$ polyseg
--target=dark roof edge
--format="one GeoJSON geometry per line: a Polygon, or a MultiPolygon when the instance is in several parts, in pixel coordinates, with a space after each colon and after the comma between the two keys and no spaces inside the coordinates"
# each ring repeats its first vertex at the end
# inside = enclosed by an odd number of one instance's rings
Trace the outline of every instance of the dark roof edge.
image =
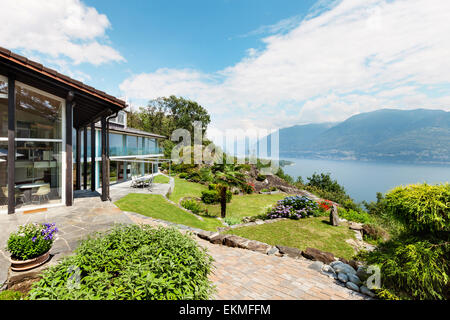
{"type": "Polygon", "coordinates": [[[71,78],[56,71],[52,69],[48,68],[37,62],[30,60],[23,56],[17,54],[5,48],[0,47],[0,57],[3,57],[15,63],[23,66],[52,78],[63,83],[65,83],[75,88],[86,92],[103,100],[107,101],[116,105],[122,108],[127,107],[126,102],[102,91],[98,90],[79,81],[71,78]]]}

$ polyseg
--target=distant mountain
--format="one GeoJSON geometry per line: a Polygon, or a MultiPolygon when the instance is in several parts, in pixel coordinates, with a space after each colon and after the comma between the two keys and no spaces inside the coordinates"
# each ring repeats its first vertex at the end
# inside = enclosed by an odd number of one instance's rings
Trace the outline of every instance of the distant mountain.
{"type": "Polygon", "coordinates": [[[327,159],[398,161],[407,162],[450,163],[450,112],[423,109],[409,110],[382,109],[377,111],[355,115],[340,123],[331,123],[300,125],[281,129],[279,133],[280,145],[280,157],[305,157],[327,159]]]}

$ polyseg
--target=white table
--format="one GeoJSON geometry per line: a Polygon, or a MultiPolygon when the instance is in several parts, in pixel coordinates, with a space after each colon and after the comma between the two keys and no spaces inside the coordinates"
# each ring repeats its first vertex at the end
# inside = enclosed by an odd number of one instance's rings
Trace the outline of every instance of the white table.
{"type": "Polygon", "coordinates": [[[32,202],[32,193],[31,193],[33,188],[37,188],[43,186],[49,185],[49,183],[31,183],[27,184],[23,184],[17,185],[14,187],[17,188],[21,190],[23,190],[24,197],[25,199],[24,203],[28,203],[27,204],[32,202]]]}

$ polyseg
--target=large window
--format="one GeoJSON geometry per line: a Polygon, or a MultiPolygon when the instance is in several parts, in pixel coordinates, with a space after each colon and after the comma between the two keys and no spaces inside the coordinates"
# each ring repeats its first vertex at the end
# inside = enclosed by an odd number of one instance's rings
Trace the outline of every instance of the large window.
{"type": "Polygon", "coordinates": [[[26,86],[16,83],[16,138],[58,139],[62,139],[62,132],[61,128],[62,122],[62,101],[59,99],[51,97],[45,93],[34,90],[26,86]]]}
{"type": "Polygon", "coordinates": [[[7,175],[8,170],[7,166],[8,142],[6,141],[1,141],[0,139],[0,210],[7,210],[8,202],[8,173],[7,175]]]}
{"type": "Polygon", "coordinates": [[[8,83],[6,79],[0,76],[0,138],[4,138],[8,136],[8,83]]]}
{"type": "Polygon", "coordinates": [[[111,133],[109,135],[109,148],[110,156],[120,156],[125,155],[124,153],[123,136],[124,135],[111,133]]]}
{"type": "Polygon", "coordinates": [[[15,170],[16,208],[35,206],[57,203],[61,203],[62,199],[63,172],[62,131],[64,100],[20,83],[16,82],[16,141],[15,170]]]}

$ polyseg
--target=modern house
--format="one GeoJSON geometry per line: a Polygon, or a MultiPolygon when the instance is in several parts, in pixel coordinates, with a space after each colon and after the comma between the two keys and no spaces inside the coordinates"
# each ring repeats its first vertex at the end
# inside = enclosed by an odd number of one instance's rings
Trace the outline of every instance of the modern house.
{"type": "Polygon", "coordinates": [[[33,211],[55,206],[69,206],[73,204],[74,190],[89,189],[93,191],[101,188],[101,198],[104,202],[109,199],[109,184],[131,179],[131,175],[143,175],[156,172],[159,159],[163,156],[158,142],[166,137],[126,127],[126,102],[57,72],[31,60],[0,47],[0,213],[8,213],[33,211]]]}

